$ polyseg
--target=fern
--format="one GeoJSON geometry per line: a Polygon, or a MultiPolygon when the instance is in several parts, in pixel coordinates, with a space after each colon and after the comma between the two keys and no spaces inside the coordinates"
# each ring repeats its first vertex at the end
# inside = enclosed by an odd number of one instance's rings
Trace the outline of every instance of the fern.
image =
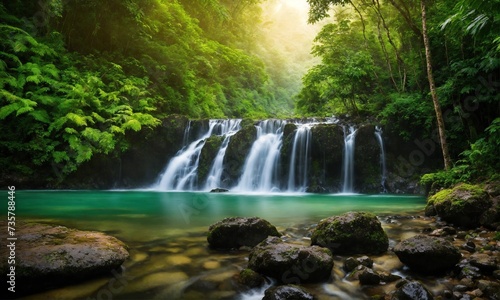
{"type": "Polygon", "coordinates": [[[132,120],[129,120],[123,124],[122,124],[121,128],[124,130],[131,129],[135,131],[139,131],[141,128],[142,127],[140,122],[139,121],[135,119],[130,119],[132,120]]]}
{"type": "Polygon", "coordinates": [[[52,122],[48,129],[49,134],[50,133],[54,131],[58,131],[62,129],[63,125],[68,121],[68,118],[65,116],[57,118],[54,122],[52,122]]]}
{"type": "Polygon", "coordinates": [[[16,111],[20,108],[20,104],[18,103],[11,103],[11,104],[4,106],[0,108],[0,120],[2,120],[9,116],[11,114],[16,111]]]}
{"type": "Polygon", "coordinates": [[[29,106],[24,106],[20,108],[16,111],[16,116],[18,116],[24,114],[28,112],[32,112],[34,109],[33,107],[29,106]]]}
{"type": "Polygon", "coordinates": [[[86,118],[87,117],[83,117],[74,113],[68,113],[67,115],[66,113],[66,118],[74,123],[78,126],[85,126],[87,125],[86,118]]]}
{"type": "Polygon", "coordinates": [[[32,111],[29,115],[35,119],[35,120],[46,124],[50,124],[50,118],[48,114],[45,110],[34,110],[36,111],[32,111]]]}

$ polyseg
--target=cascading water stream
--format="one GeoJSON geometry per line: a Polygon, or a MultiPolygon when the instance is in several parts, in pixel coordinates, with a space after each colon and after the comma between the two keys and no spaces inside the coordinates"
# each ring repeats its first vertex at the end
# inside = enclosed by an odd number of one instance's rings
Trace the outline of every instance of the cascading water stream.
{"type": "Polygon", "coordinates": [[[311,124],[300,124],[295,132],[289,168],[288,188],[288,192],[305,192],[308,184],[308,177],[309,157],[311,145],[311,124]]]}
{"type": "Polygon", "coordinates": [[[226,151],[230,141],[231,137],[238,132],[241,128],[241,119],[235,120],[229,120],[225,129],[223,127],[220,135],[225,135],[224,139],[209,172],[205,186],[205,190],[211,190],[220,187],[221,178],[223,171],[223,163],[226,151]]]}
{"type": "Polygon", "coordinates": [[[188,145],[190,132],[191,128],[191,119],[190,121],[189,119],[188,124],[184,131],[183,142],[183,148],[181,150],[185,148],[188,145]]]}
{"type": "Polygon", "coordinates": [[[375,131],[375,135],[379,143],[381,152],[380,156],[381,170],[382,168],[381,182],[382,192],[385,193],[387,192],[386,185],[385,186],[386,178],[386,167],[385,150],[382,135],[382,128],[378,126],[376,126],[375,131]]]}
{"type": "Polygon", "coordinates": [[[343,171],[343,188],[342,193],[354,193],[354,159],[355,139],[357,130],[351,126],[349,128],[349,134],[344,126],[344,148],[343,171]]]}
{"type": "MultiPolygon", "coordinates": [[[[166,190],[193,190],[197,179],[197,172],[200,154],[207,138],[211,136],[213,131],[217,126],[217,131],[224,127],[224,122],[228,122],[228,120],[210,120],[208,129],[201,137],[180,150],[175,157],[171,159],[157,186],[157,189],[166,190]]],[[[189,132],[185,131],[184,139],[188,136],[189,132]]]]}
{"type": "Polygon", "coordinates": [[[234,189],[237,191],[248,191],[267,192],[279,190],[276,175],[280,152],[282,144],[283,130],[286,121],[280,120],[267,120],[260,122],[257,126],[257,138],[253,145],[245,162],[242,175],[238,184],[234,189]]]}

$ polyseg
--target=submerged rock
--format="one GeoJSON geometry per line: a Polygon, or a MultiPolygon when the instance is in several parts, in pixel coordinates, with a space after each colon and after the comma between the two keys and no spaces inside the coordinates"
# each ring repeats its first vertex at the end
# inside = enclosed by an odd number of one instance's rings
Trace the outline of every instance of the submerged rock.
{"type": "Polygon", "coordinates": [[[373,260],[367,256],[363,256],[356,259],[352,257],[347,258],[344,262],[343,268],[345,272],[350,272],[360,265],[367,266],[365,267],[372,268],[373,266],[373,260]]]}
{"type": "Polygon", "coordinates": [[[269,237],[255,247],[249,255],[249,260],[248,267],[257,272],[274,278],[280,282],[296,284],[310,282],[321,282],[326,280],[330,277],[333,266],[333,258],[329,249],[316,246],[307,247],[283,242],[280,238],[274,237],[269,237]]]}
{"type": "Polygon", "coordinates": [[[256,217],[245,218],[241,217],[234,217],[230,218],[226,218],[210,226],[207,238],[208,242],[211,248],[225,249],[238,248],[243,246],[252,247],[258,244],[269,236],[282,236],[275,227],[266,220],[256,217]]]}
{"type": "MultiPolygon", "coordinates": [[[[120,267],[129,256],[126,245],[117,239],[100,232],[81,231],[60,226],[56,226],[34,223],[16,222],[16,229],[17,240],[15,244],[16,250],[16,260],[15,271],[18,284],[16,295],[33,293],[41,290],[45,290],[64,285],[73,284],[78,281],[98,277],[120,267]]],[[[7,274],[8,267],[6,259],[1,262],[0,270],[3,274],[7,274]]],[[[8,257],[7,247],[1,247],[0,252],[0,257],[8,257]]],[[[6,223],[1,223],[0,230],[7,232],[6,223]]]]}
{"type": "Polygon", "coordinates": [[[262,300],[313,300],[314,296],[305,290],[301,287],[294,285],[283,285],[281,286],[275,286],[270,288],[265,291],[265,294],[262,300]]]}
{"type": "Polygon", "coordinates": [[[311,239],[311,244],[329,248],[335,254],[354,254],[358,253],[367,254],[379,254],[387,251],[389,243],[387,235],[383,229],[380,222],[374,214],[362,212],[349,212],[342,215],[328,218],[321,221],[313,232],[311,239]]]}
{"type": "Polygon", "coordinates": [[[449,242],[441,238],[427,236],[425,235],[417,235],[401,242],[394,247],[394,251],[402,263],[403,263],[415,271],[428,274],[437,273],[448,270],[457,264],[461,257],[460,251],[449,242]]]}
{"type": "Polygon", "coordinates": [[[229,190],[228,189],[220,188],[215,188],[211,190],[210,189],[210,193],[220,193],[229,192],[229,190]]]}

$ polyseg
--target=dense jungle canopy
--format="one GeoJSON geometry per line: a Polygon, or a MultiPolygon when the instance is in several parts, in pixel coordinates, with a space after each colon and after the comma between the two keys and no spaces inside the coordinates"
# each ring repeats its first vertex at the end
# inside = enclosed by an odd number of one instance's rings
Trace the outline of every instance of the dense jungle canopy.
{"type": "MultiPolygon", "coordinates": [[[[111,155],[128,149],[128,133],[158,126],[167,115],[179,114],[194,118],[253,118],[347,115],[355,118],[377,120],[409,140],[433,138],[436,120],[429,87],[422,31],[422,1],[396,0],[307,0],[272,0],[126,0],[51,0],[29,1],[13,0],[0,3],[0,142],[2,177],[33,176],[40,168],[45,170],[53,162],[64,165],[63,174],[69,174],[98,153],[111,155]]],[[[427,0],[427,27],[437,96],[441,106],[454,169],[436,174],[431,179],[445,183],[498,176],[500,133],[500,0],[427,0]]]]}

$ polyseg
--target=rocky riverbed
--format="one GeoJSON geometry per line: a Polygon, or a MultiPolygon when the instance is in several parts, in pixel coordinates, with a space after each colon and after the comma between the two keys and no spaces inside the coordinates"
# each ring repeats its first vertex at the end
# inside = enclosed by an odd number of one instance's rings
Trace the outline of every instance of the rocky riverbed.
{"type": "MultiPolygon", "coordinates": [[[[289,277],[299,279],[289,283],[297,284],[307,295],[311,295],[316,299],[390,299],[405,292],[424,288],[436,299],[498,299],[499,273],[498,267],[500,246],[498,232],[484,228],[463,230],[452,227],[434,217],[425,217],[422,212],[417,214],[399,215],[379,215],[378,218],[389,239],[388,251],[382,254],[365,255],[361,253],[354,255],[332,254],[333,267],[329,278],[321,281],[308,283],[301,280],[300,273],[289,277]],[[437,274],[423,274],[404,265],[392,250],[401,241],[420,234],[442,238],[457,248],[460,254],[460,259],[457,265],[437,274]]],[[[98,276],[88,281],[76,281],[71,285],[30,296],[25,299],[54,299],[103,298],[110,295],[115,299],[149,298],[153,299],[262,299],[270,286],[277,286],[276,280],[266,276],[252,287],[246,282],[241,280],[242,273],[248,266],[252,248],[244,245],[238,249],[224,250],[210,248],[207,241],[207,229],[202,227],[179,232],[170,238],[128,243],[130,258],[125,261],[119,274],[98,276]]],[[[283,236],[274,238],[297,247],[310,247],[312,235],[319,221],[297,224],[281,224],[276,227],[283,236]]],[[[280,287],[277,294],[291,292],[280,287]]],[[[278,299],[271,295],[265,299],[278,299]]],[[[292,286],[291,291],[296,292],[292,286]]]]}

